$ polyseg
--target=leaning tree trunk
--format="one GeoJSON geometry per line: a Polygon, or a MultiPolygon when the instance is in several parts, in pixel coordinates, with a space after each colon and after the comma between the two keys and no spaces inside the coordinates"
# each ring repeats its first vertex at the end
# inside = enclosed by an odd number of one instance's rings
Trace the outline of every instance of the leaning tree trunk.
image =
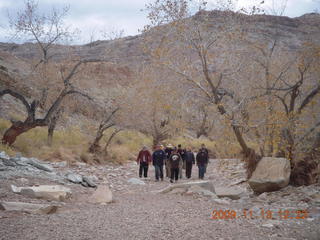
{"type": "Polygon", "coordinates": [[[38,126],[44,126],[43,123],[31,122],[25,122],[17,121],[19,122],[14,122],[9,129],[6,130],[3,136],[2,140],[2,144],[11,146],[15,141],[18,136],[38,126]]]}

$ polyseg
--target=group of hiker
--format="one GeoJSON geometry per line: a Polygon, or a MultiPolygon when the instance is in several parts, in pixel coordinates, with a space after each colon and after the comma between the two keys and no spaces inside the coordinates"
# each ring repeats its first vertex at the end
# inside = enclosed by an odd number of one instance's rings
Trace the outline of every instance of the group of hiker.
{"type": "Polygon", "coordinates": [[[180,143],[177,148],[171,144],[169,144],[165,147],[162,145],[157,145],[152,155],[145,145],[139,153],[137,159],[137,164],[141,166],[139,166],[139,177],[143,177],[148,178],[148,173],[149,165],[152,163],[155,169],[155,177],[156,181],[162,180],[163,182],[164,176],[163,170],[165,165],[166,177],[170,178],[171,184],[173,181],[177,182],[179,178],[182,178],[182,170],[185,169],[186,178],[191,178],[192,170],[193,165],[196,164],[198,166],[199,174],[199,179],[203,179],[206,172],[207,165],[209,161],[209,153],[207,149],[203,143],[200,148],[195,157],[194,153],[190,147],[183,149],[180,143]]]}

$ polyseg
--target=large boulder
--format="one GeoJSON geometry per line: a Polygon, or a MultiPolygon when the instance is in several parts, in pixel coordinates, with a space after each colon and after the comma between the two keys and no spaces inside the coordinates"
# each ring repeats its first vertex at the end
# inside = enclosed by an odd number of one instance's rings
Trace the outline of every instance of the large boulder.
{"type": "Polygon", "coordinates": [[[291,170],[290,163],[289,159],[283,158],[263,157],[259,162],[256,168],[248,182],[253,191],[259,193],[275,191],[287,186],[289,182],[291,170]]]}
{"type": "Polygon", "coordinates": [[[49,200],[62,201],[70,197],[72,193],[70,189],[60,185],[44,185],[29,187],[17,187],[11,184],[11,188],[13,192],[19,194],[30,197],[35,198],[39,198],[49,200]]]}
{"type": "Polygon", "coordinates": [[[90,198],[89,202],[90,201],[92,203],[98,203],[102,204],[104,203],[108,203],[112,202],[113,198],[112,192],[111,192],[110,188],[106,185],[98,185],[97,189],[95,191],[90,198]]]}
{"type": "Polygon", "coordinates": [[[54,205],[42,204],[35,204],[20,202],[1,202],[0,205],[0,210],[13,211],[18,211],[30,213],[43,214],[48,214],[55,213],[57,210],[58,206],[54,205]]]}
{"type": "Polygon", "coordinates": [[[216,195],[221,198],[224,197],[229,198],[233,200],[235,200],[240,199],[244,192],[242,189],[234,187],[215,187],[216,195]]]}

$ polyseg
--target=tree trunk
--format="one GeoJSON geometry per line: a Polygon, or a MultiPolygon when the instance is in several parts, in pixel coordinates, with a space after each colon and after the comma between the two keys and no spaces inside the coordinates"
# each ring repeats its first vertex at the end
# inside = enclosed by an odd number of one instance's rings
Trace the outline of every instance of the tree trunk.
{"type": "Polygon", "coordinates": [[[50,146],[52,146],[53,137],[55,126],[55,125],[53,126],[49,126],[48,131],[47,145],[50,146]]]}
{"type": "Polygon", "coordinates": [[[20,122],[20,121],[12,124],[10,128],[6,130],[3,136],[2,140],[2,144],[11,146],[16,140],[17,137],[23,133],[26,132],[31,129],[36,127],[37,125],[28,123],[20,122]]]}
{"type": "Polygon", "coordinates": [[[261,157],[254,151],[254,149],[249,148],[246,143],[238,126],[232,125],[233,130],[238,142],[240,145],[242,149],[244,155],[244,159],[246,163],[247,177],[248,180],[252,175],[252,174],[255,169],[257,164],[261,157]]]}
{"type": "Polygon", "coordinates": [[[99,131],[98,131],[96,136],[92,144],[90,145],[89,150],[90,153],[94,153],[101,152],[101,148],[99,143],[101,139],[103,136],[103,132],[99,131]]]}
{"type": "Polygon", "coordinates": [[[108,152],[108,148],[112,140],[121,130],[122,129],[117,129],[119,130],[116,130],[112,133],[107,142],[104,148],[104,152],[107,156],[108,152]]]}

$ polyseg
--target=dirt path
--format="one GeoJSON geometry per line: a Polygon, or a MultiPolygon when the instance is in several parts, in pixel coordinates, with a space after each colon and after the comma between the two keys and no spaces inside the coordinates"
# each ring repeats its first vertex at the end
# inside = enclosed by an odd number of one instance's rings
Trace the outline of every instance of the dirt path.
{"type": "MultiPolygon", "coordinates": [[[[67,202],[58,213],[49,215],[37,215],[1,212],[0,219],[0,239],[25,239],[67,239],[185,239],[251,239],[255,240],[264,239],[320,239],[320,219],[316,212],[307,219],[280,220],[276,215],[272,220],[259,218],[255,219],[245,218],[222,220],[211,220],[211,212],[215,209],[235,210],[240,215],[244,209],[252,209],[255,217],[259,215],[260,207],[273,211],[290,208],[301,209],[305,208],[319,210],[313,203],[306,203],[300,199],[306,195],[305,191],[319,191],[319,186],[298,189],[290,187],[278,192],[261,197],[255,196],[248,192],[248,197],[238,200],[230,200],[226,199],[221,203],[217,203],[206,197],[197,195],[161,194],[155,192],[169,185],[169,181],[155,182],[153,178],[154,172],[152,167],[145,185],[134,185],[127,183],[128,179],[137,175],[137,166],[131,163],[121,167],[113,167],[112,171],[106,167],[93,168],[86,170],[96,173],[100,179],[105,178],[112,187],[116,202],[106,205],[99,205],[89,204],[86,200],[94,190],[75,185],[70,185],[75,193],[73,199],[67,202]]],[[[206,177],[211,179],[219,186],[228,186],[244,177],[240,166],[231,161],[224,161],[212,160],[206,177]]],[[[8,190],[8,185],[21,180],[9,180],[0,183],[1,191],[8,190]]],[[[7,192],[4,200],[26,200],[7,192]]],[[[196,180],[196,169],[193,169],[193,180],[196,180]]],[[[28,179],[30,184],[37,179],[28,179]]],[[[246,188],[245,182],[240,186],[246,188]]]]}

